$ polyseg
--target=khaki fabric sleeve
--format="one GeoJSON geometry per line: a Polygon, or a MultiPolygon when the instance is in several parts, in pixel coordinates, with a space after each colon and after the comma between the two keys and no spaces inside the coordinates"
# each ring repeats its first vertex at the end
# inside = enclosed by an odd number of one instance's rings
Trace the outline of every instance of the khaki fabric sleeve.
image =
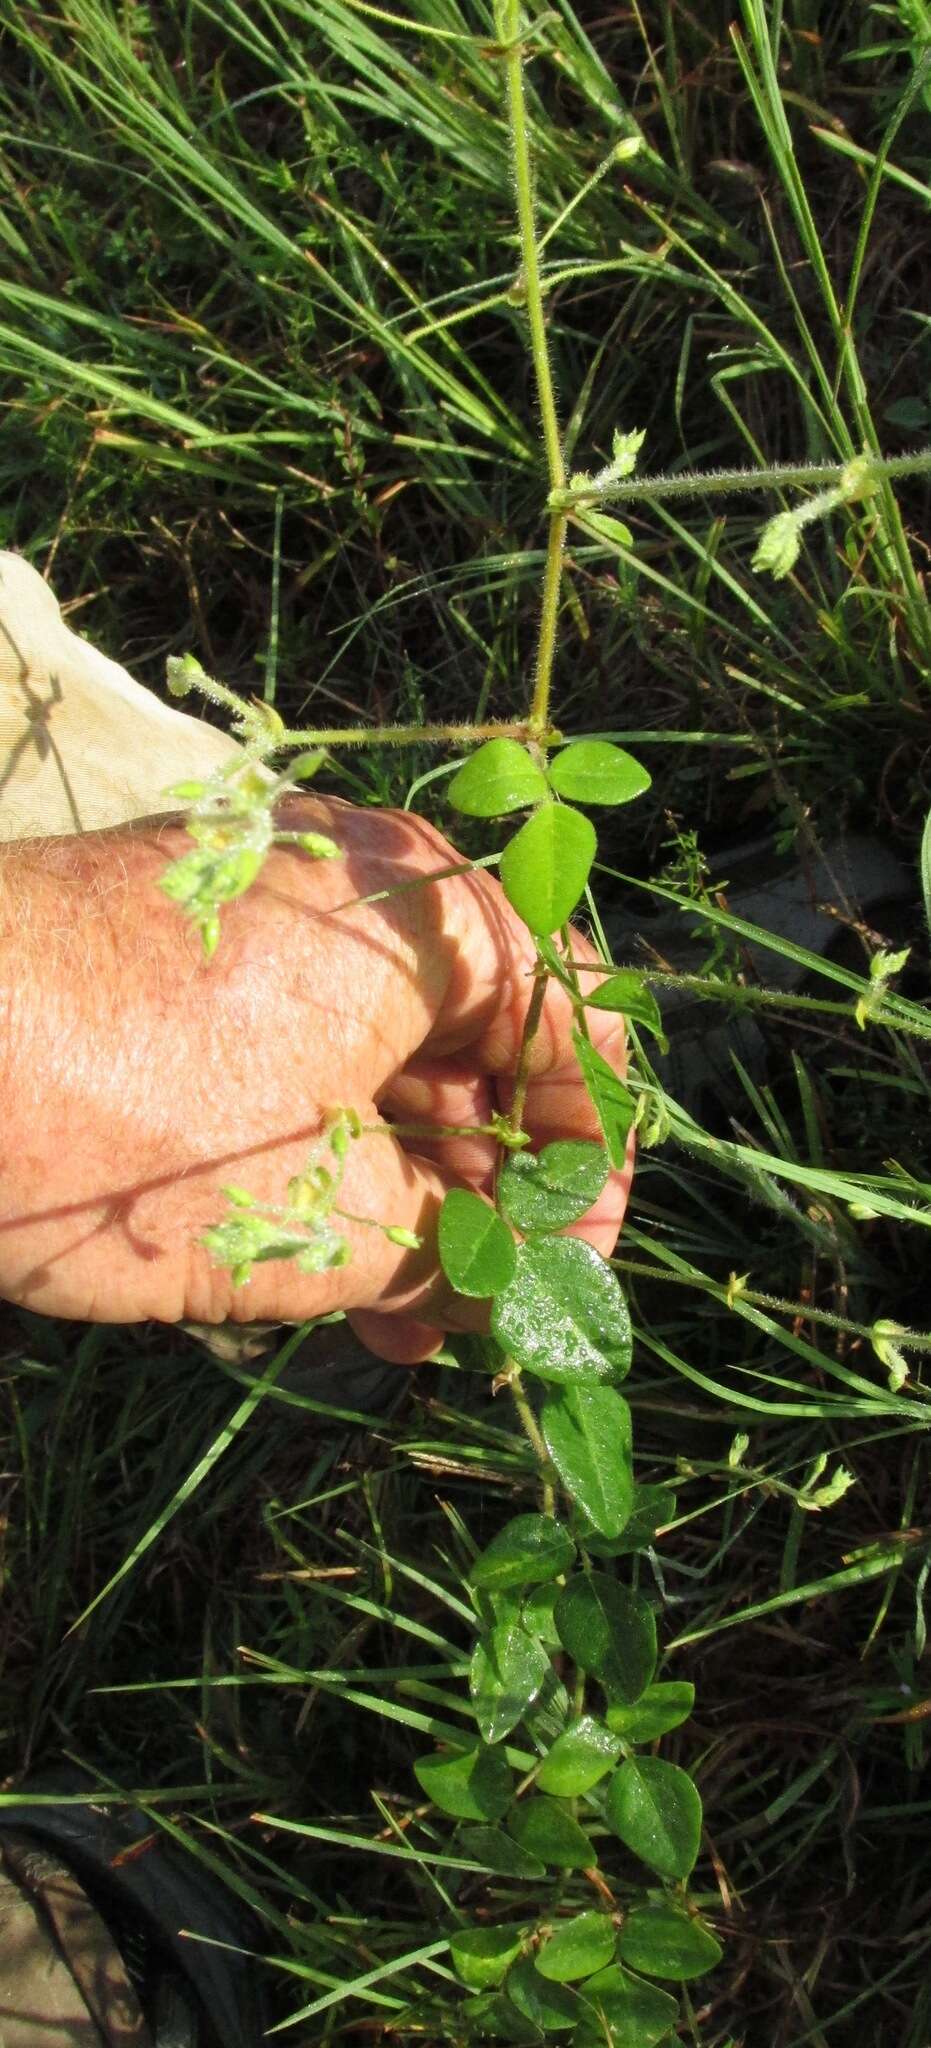
{"type": "Polygon", "coordinates": [[[164,791],[178,781],[205,777],[241,751],[231,737],[161,701],[117,664],[69,629],[51,589],[21,556],[0,550],[0,841],[71,834],[122,824],[170,809],[164,791]]]}

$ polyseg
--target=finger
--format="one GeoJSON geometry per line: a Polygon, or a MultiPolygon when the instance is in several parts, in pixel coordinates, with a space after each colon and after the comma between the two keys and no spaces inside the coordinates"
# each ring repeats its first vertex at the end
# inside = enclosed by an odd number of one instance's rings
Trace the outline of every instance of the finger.
{"type": "MultiPolygon", "coordinates": [[[[246,1286],[233,1287],[230,1272],[213,1264],[199,1244],[193,1257],[181,1314],[202,1322],[229,1316],[237,1320],[305,1320],[334,1312],[375,1309],[404,1317],[418,1314],[422,1303],[445,1304],[447,1292],[437,1273],[437,1224],[449,1181],[433,1162],[405,1152],[370,1108],[365,1135],[350,1142],[328,1227],[344,1239],[350,1252],[347,1262],[320,1272],[302,1273],[294,1260],[278,1259],[255,1263],[246,1286]],[[389,1229],[420,1239],[418,1250],[387,1235],[389,1229]]],[[[272,1159],[250,1161],[252,1188],[259,1208],[272,1205],[291,1176],[305,1173],[311,1149],[331,1167],[334,1162],[305,1140],[272,1159]]],[[[202,1191],[196,1239],[203,1239],[203,1223],[215,1223],[225,1206],[216,1187],[202,1191]]],[[[187,1223],[187,1244],[194,1235],[187,1223]]]]}
{"type": "MultiPolygon", "coordinates": [[[[572,1035],[578,1019],[570,995],[553,979],[547,985],[531,1059],[532,1076],[527,1091],[522,1121],[536,1149],[557,1140],[577,1139],[604,1142],[602,1126],[582,1073],[572,1035]]],[[[612,1169],[598,1202],[566,1232],[587,1240],[606,1257],[613,1250],[627,1205],[634,1166],[635,1136],[630,1132],[623,1167],[612,1169]]],[[[623,1077],[627,1069],[626,1032],[623,1018],[616,1013],[589,1009],[585,1015],[590,1042],[616,1073],[623,1077]]],[[[580,932],[570,931],[571,957],[575,963],[599,960],[594,946],[580,932]]],[[[501,1109],[510,1110],[514,1090],[514,1071],[500,1075],[496,1088],[501,1109]]],[[[578,966],[578,985],[583,996],[601,984],[603,975],[578,966]]]]}
{"type": "Polygon", "coordinates": [[[486,1194],[491,1192],[497,1153],[496,1140],[475,1127],[489,1124],[496,1106],[490,1082],[467,1060],[452,1058],[441,1061],[415,1057],[393,1081],[378,1107],[398,1125],[461,1126],[463,1133],[433,1141],[415,1132],[400,1139],[407,1148],[433,1161],[450,1180],[464,1183],[486,1194]]]}
{"type": "Polygon", "coordinates": [[[624,1165],[619,1169],[613,1169],[598,1200],[584,1216],[568,1227],[562,1234],[581,1238],[592,1245],[603,1257],[608,1258],[614,1250],[626,1211],[633,1177],[636,1149],[636,1134],[632,1126],[628,1135],[624,1165]]]}
{"type": "MultiPolygon", "coordinates": [[[[454,947],[443,998],[416,1055],[421,1060],[460,1054],[473,1070],[496,1080],[500,1100],[509,1103],[507,1086],[518,1070],[527,1015],[533,995],[537,956],[534,939],[507,902],[499,883],[484,872],[474,871],[450,884],[446,904],[446,928],[454,947]]],[[[548,1125],[551,1135],[590,1135],[599,1128],[575,1059],[573,1039],[577,1008],[569,991],[553,976],[546,985],[541,1014],[530,1051],[531,1095],[542,1138],[548,1125]],[[543,1083],[553,1082],[553,1093],[548,1096],[543,1083]]],[[[592,1041],[615,1069],[623,1071],[626,1038],[623,1019],[615,1013],[591,1011],[587,1019],[592,1041]]],[[[580,963],[579,982],[583,995],[603,978],[584,965],[598,960],[595,947],[581,933],[569,928],[573,962],[580,963]]]]}
{"type": "Polygon", "coordinates": [[[359,1340],[376,1356],[392,1363],[411,1366],[428,1361],[442,1346],[445,1336],[442,1329],[419,1322],[412,1318],[382,1314],[375,1311],[362,1310],[349,1313],[347,1319],[359,1340]]]}
{"type": "Polygon", "coordinates": [[[192,1320],[211,1321],[220,1319],[301,1321],[344,1309],[362,1341],[383,1358],[410,1365],[434,1354],[447,1330],[470,1331],[487,1329],[488,1303],[455,1295],[440,1269],[437,1250],[438,1215],[449,1186],[448,1177],[431,1161],[406,1152],[386,1127],[351,1143],[330,1222],[350,1246],[348,1263],[320,1274],[303,1275],[292,1260],[255,1264],[247,1287],[233,1289],[228,1272],[209,1271],[209,1301],[196,1294],[182,1311],[192,1320]],[[388,1236],[382,1225],[420,1237],[419,1249],[409,1249],[388,1236]]]}

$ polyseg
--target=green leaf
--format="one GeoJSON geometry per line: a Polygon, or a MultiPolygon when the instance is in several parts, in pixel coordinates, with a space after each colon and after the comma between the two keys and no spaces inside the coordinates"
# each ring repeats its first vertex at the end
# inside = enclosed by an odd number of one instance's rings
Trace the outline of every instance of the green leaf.
{"type": "Polygon", "coordinates": [[[703,1807],[697,1790],[686,1771],[655,1757],[636,1757],[625,1762],[613,1776],[606,1790],[604,1814],[627,1848],[661,1876],[671,1879],[685,1879],[693,1868],[699,1850],[703,1807]]]}
{"type": "Polygon", "coordinates": [[[593,826],[583,814],[567,805],[549,802],[535,812],[505,848],[498,873],[508,901],[534,934],[546,938],[566,922],[583,892],[598,844],[593,826]]]}
{"type": "Polygon", "coordinates": [[[720,1943],[702,1923],[685,1912],[670,1905],[656,1903],[632,1908],[619,1938],[619,1952],[624,1962],[647,1975],[683,1981],[702,1975],[716,1965],[722,1954],[720,1943]]]}
{"type": "Polygon", "coordinates": [[[467,1856],[496,1874],[535,1881],[544,1875],[544,1866],[540,1859],[521,1847],[513,1838],[498,1827],[486,1826],[471,1826],[460,1829],[459,1844],[467,1856]]]}
{"type": "Polygon", "coordinates": [[[523,1929],[519,1926],[469,1928],[458,1930],[450,1939],[450,1953],[453,1965],[462,1982],[472,1991],[481,1991],[498,1985],[520,1953],[523,1939],[523,1929]]]}
{"type": "Polygon", "coordinates": [[[586,1547],[590,1547],[595,1553],[614,1557],[634,1553],[649,1547],[653,1541],[657,1530],[671,1521],[675,1513],[676,1497],[671,1489],[658,1486],[635,1485],[632,1514],[617,1538],[601,1538],[596,1532],[591,1539],[586,1535],[586,1547]]]}
{"type": "Polygon", "coordinates": [[[926,922],[931,933],[931,812],[929,812],[924,825],[920,849],[920,874],[926,922]]]}
{"type": "Polygon", "coordinates": [[[462,2021],[469,2038],[487,2038],[502,2039],[515,2044],[526,2044],[526,2048],[539,2048],[539,2033],[521,2015],[504,1992],[491,1990],[464,1999],[458,2010],[457,2018],[462,2021]]]}
{"type": "Polygon", "coordinates": [[[495,1211],[477,1195],[465,1189],[452,1189],[446,1196],[440,1212],[438,1235],[439,1258],[444,1274],[454,1288],[463,1295],[485,1298],[496,1294],[505,1287],[513,1276],[515,1264],[515,1246],[509,1231],[495,1211]]]}
{"type": "Polygon", "coordinates": [[[541,1977],[529,1956],[516,1964],[507,1978],[506,1993],[521,2014],[543,2032],[554,2032],[574,2026],[578,2020],[581,2008],[576,1995],[557,1984],[549,1984],[541,1977]]]}
{"type": "MultiPolygon", "coordinates": [[[[565,1687],[552,1671],[551,1676],[539,1698],[528,1710],[524,1718],[523,1727],[535,1747],[542,1753],[546,1751],[565,1727],[570,1715],[570,1699],[565,1687]]],[[[557,1643],[552,1647],[561,1648],[557,1638],[557,1643]]]]}
{"type": "Polygon", "coordinates": [[[611,1770],[621,1751],[622,1743],[604,1724],[586,1714],[576,1721],[557,1738],[545,1759],[536,1781],[540,1791],[564,1797],[574,1797],[586,1793],[611,1770]]]}
{"type": "Polygon", "coordinates": [[[609,2039],[612,2048],[654,2048],[676,2025],[679,2013],[678,2001],[654,1985],[642,1981],[613,1965],[592,1977],[584,1986],[582,1996],[589,2015],[581,2019],[571,2048],[605,2048],[609,2039]]]}
{"type": "Polygon", "coordinates": [[[438,1751],[414,1762],[414,1773],[425,1795],[442,1811],[458,1819],[492,1821],[502,1818],[511,1803],[514,1785],[513,1775],[503,1756],[476,1742],[457,1750],[438,1751]]]}
{"type": "Polygon", "coordinates": [[[550,762],[548,774],[551,786],[562,796],[581,803],[613,806],[627,803],[647,790],[653,780],[647,770],[627,752],[612,743],[598,740],[580,740],[564,748],[550,762]]]}
{"type": "Polygon", "coordinates": [[[654,1614],[644,1598],[601,1572],[573,1576],[558,1595],[554,1611],[560,1638],[569,1655],[580,1668],[600,1681],[608,1693],[626,1704],[638,1699],[652,1678],[656,1660],[656,1631],[654,1614]]]}
{"type": "Polygon", "coordinates": [[[646,1743],[657,1739],[678,1726],[689,1717],[694,1704],[695,1685],[686,1681],[660,1681],[650,1685],[638,1701],[630,1705],[613,1705],[608,1708],[605,1717],[609,1728],[629,1743],[646,1743]]]}
{"type": "Polygon", "coordinates": [[[630,529],[625,523],[612,516],[598,512],[586,507],[584,514],[584,524],[617,547],[625,549],[633,546],[633,537],[630,529]]]}
{"type": "Polygon", "coordinates": [[[668,1043],[663,1028],[661,1012],[656,999],[640,974],[634,969],[620,969],[606,979],[595,992],[585,996],[585,1007],[621,1013],[630,1021],[650,1031],[665,1051],[668,1043]]]}
{"type": "Polygon", "coordinates": [[[606,1151],[601,1145],[588,1141],[557,1141],[544,1147],[539,1154],[522,1152],[510,1155],[501,1173],[498,1190],[500,1204],[511,1223],[524,1234],[542,1231],[558,1231],[582,1217],[596,1202],[605,1185],[610,1168],[606,1151]]]}
{"type": "Polygon", "coordinates": [[[543,773],[523,746],[511,739],[499,738],[488,741],[463,763],[449,786],[448,797],[454,808],[467,815],[486,818],[502,815],[540,802],[547,794],[547,784],[543,773]]]}
{"type": "Polygon", "coordinates": [[[916,393],[898,398],[883,409],[883,418],[893,424],[901,427],[909,432],[920,433],[926,429],[929,423],[929,412],[926,400],[916,393]]]}
{"type": "Polygon", "coordinates": [[[517,1620],[500,1623],[480,1638],[473,1652],[470,1668],[470,1691],[481,1735],[487,1743],[496,1744],[513,1729],[539,1692],[550,1670],[550,1660],[541,1644],[529,1636],[517,1620]]]}
{"type": "Polygon", "coordinates": [[[514,1279],[495,1300],[492,1311],[492,1331],[504,1348],[537,1377],[557,1383],[591,1377],[619,1379],[628,1371],[631,1357],[631,1328],[626,1302],[613,1271],[592,1247],[578,1239],[536,1238],[517,1246],[514,1279]]]}
{"type": "Polygon", "coordinates": [[[575,985],[559,950],[550,938],[537,936],[536,945],[538,957],[560,984],[575,996],[575,985]]]}
{"type": "Polygon", "coordinates": [[[611,1387],[592,1384],[568,1385],[546,1394],[540,1418],[545,1443],[567,1494],[579,1505],[595,1529],[607,1538],[615,1537],[623,1530],[632,1510],[635,1494],[632,1463],[632,1424],[627,1402],[611,1387]]]}
{"type": "Polygon", "coordinates": [[[327,758],[326,750],[319,748],[303,752],[293,757],[288,764],[287,771],[289,780],[309,781],[314,777],[327,758]]]}
{"type": "Polygon", "coordinates": [[[606,1913],[592,1910],[577,1914],[572,1920],[560,1923],[537,1952],[534,1964],[539,1974],[550,1982],[565,1983],[588,1977],[607,1966],[615,1953],[616,1931],[612,1920],[606,1913]]]}
{"type": "Polygon", "coordinates": [[[552,1517],[538,1514],[526,1514],[514,1518],[491,1541],[472,1566],[469,1576],[473,1586],[487,1592],[497,1592],[551,1580],[571,1567],[576,1555],[575,1545],[567,1530],[552,1517]]]}
{"type": "Polygon", "coordinates": [[[571,1814],[554,1798],[538,1794],[517,1803],[507,1823],[509,1830],[518,1842],[547,1865],[567,1870],[591,1868],[597,1864],[597,1855],[591,1840],[571,1814]]]}
{"type": "Polygon", "coordinates": [[[573,1042],[586,1086],[599,1118],[612,1165],[620,1169],[625,1163],[627,1138],[633,1122],[635,1107],[633,1096],[620,1077],[603,1057],[578,1030],[573,1030],[573,1042]]]}
{"type": "Polygon", "coordinates": [[[202,781],[182,781],[167,787],[163,793],[165,797],[180,802],[196,802],[207,794],[207,784],[202,781]]]}
{"type": "Polygon", "coordinates": [[[557,1584],[549,1583],[536,1586],[523,1603],[525,1625],[529,1631],[550,1647],[559,1647],[560,1640],[555,1624],[553,1609],[559,1589],[557,1584]]]}

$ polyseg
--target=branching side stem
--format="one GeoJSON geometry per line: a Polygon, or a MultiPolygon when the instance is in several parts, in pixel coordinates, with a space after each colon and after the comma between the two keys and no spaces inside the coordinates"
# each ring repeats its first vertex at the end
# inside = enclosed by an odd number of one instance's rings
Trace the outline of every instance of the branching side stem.
{"type": "MultiPolygon", "coordinates": [[[[635,478],[631,476],[602,480],[596,475],[581,484],[552,491],[550,504],[568,510],[612,502],[634,503],[746,492],[806,488],[841,487],[848,464],[788,464],[756,469],[737,469],[635,478]]],[[[931,448],[896,457],[863,456],[860,471],[861,479],[876,482],[931,472],[931,448]]]]}
{"type": "MultiPolygon", "coordinates": [[[[524,743],[531,735],[531,720],[505,720],[480,723],[459,722],[447,724],[403,724],[374,727],[347,727],[289,730],[284,731],[277,742],[278,747],[335,747],[402,746],[432,743],[469,744],[505,736],[524,743]]],[[[555,743],[561,735],[548,731],[544,738],[555,743]]],[[[533,736],[540,737],[534,725],[533,736]]]]}

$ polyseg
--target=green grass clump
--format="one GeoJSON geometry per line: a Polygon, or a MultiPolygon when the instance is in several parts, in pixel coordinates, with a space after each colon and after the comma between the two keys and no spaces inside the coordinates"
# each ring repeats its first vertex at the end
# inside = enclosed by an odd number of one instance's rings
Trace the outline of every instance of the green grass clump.
{"type": "MultiPolygon", "coordinates": [[[[683,973],[656,912],[689,908],[698,1022],[753,1019],[766,1059],[684,1109],[641,1052],[635,1083],[648,1135],[616,1267],[629,1289],[637,1341],[631,1391],[641,1481],[675,1489],[677,1504],[641,1574],[659,1609],[665,1677],[695,1681],[697,1712],[663,1749],[699,1780],[707,1825],[697,1890],[725,1942],[725,1964],[686,2001],[686,2040],[925,2048],[929,2034],[926,1632],[928,951],[918,872],[927,788],[929,621],[921,580],[928,477],[916,474],[806,524],[797,565],[779,582],[752,567],[765,519],[801,504],[800,490],[638,496],[571,512],[552,709],[561,728],[634,739],[654,777],[634,823],[612,824],[596,893],[603,920],[658,992],[683,973]],[[785,940],[745,926],[727,896],[732,855],[750,837],[763,878],[781,858],[835,862],[834,949],[792,963],[785,940]],[[872,834],[896,851],[912,890],[867,914],[845,894],[835,843],[842,833],[872,834]]],[[[422,0],[406,15],[338,0],[144,7],[57,0],[45,10],[0,5],[2,533],[68,593],[71,620],[159,686],[166,656],[191,648],[234,689],[272,696],[293,725],[522,716],[532,670],[546,490],[525,341],[502,75],[490,9],[422,0]]],[[[467,1725],[465,1577],[476,1545],[536,1498],[533,1459],[463,1349],[396,1386],[387,1413],[315,1396],[313,1374],[276,1357],[219,1359],[180,1331],[75,1331],[9,1311],[4,1334],[4,1643],[0,1703],[7,1780],[65,1754],[125,1790],[257,1909],[273,1956],[276,2009],[312,2041],[337,2029],[459,2039],[459,1999],[442,1936],[451,1905],[494,1918],[495,1879],[458,1868],[411,1769],[431,1740],[467,1725]]],[[[644,430],[642,477],[896,457],[929,440],[931,368],[921,290],[931,18],[923,6],[647,5],[597,21],[563,0],[531,30],[526,76],[547,331],[570,471],[597,473],[617,431],[644,430]]],[[[336,786],[363,801],[403,801],[437,755],[354,753],[336,786]]],[[[413,795],[450,826],[440,779],[413,795]]]]}

